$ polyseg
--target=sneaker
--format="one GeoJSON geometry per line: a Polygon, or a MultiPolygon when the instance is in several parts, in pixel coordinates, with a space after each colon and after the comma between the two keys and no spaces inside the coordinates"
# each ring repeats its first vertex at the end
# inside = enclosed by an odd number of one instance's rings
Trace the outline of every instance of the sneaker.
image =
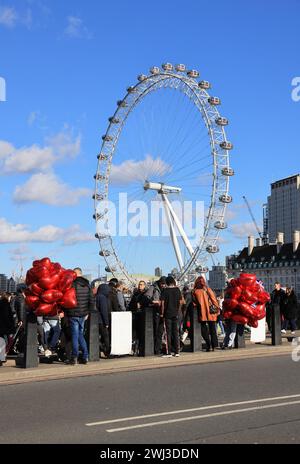
{"type": "Polygon", "coordinates": [[[162,358],[170,358],[173,356],[170,354],[166,354],[162,355],[162,358]]]}
{"type": "Polygon", "coordinates": [[[88,363],[88,359],[83,359],[82,358],[81,363],[86,365],[88,363]]]}
{"type": "Polygon", "coordinates": [[[44,354],[46,357],[50,357],[52,354],[51,350],[47,349],[46,349],[44,353],[44,354]]]}
{"type": "Polygon", "coordinates": [[[71,358],[70,362],[68,363],[71,365],[77,365],[78,363],[78,362],[77,358],[71,358]]]}
{"type": "Polygon", "coordinates": [[[295,335],[295,331],[291,331],[291,335],[295,335]]]}
{"type": "Polygon", "coordinates": [[[282,329],[281,332],[282,334],[286,334],[286,330],[284,329],[282,329]]]}
{"type": "Polygon", "coordinates": [[[40,354],[44,354],[45,352],[44,348],[40,345],[38,348],[38,351],[40,354]]]}
{"type": "Polygon", "coordinates": [[[175,353],[174,356],[175,357],[179,357],[181,355],[179,353],[175,353]]]}

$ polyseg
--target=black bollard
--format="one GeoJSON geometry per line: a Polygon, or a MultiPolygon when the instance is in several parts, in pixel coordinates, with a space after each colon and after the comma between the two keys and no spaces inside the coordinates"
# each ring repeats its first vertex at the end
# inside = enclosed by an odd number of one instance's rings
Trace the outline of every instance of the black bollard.
{"type": "Polygon", "coordinates": [[[89,361],[93,362],[98,361],[99,361],[100,358],[99,353],[99,316],[98,311],[94,311],[89,314],[89,316],[87,322],[88,326],[87,327],[88,353],[89,351],[89,361]]]}
{"type": "Polygon", "coordinates": [[[235,340],[235,348],[244,348],[246,347],[244,333],[244,326],[238,323],[237,328],[235,340]]]}
{"type": "Polygon", "coordinates": [[[25,335],[24,344],[24,352],[18,355],[15,361],[17,367],[26,368],[33,368],[38,367],[39,363],[38,355],[37,336],[37,323],[36,316],[32,313],[28,313],[26,319],[25,335]]]}
{"type": "Polygon", "coordinates": [[[193,308],[190,311],[190,321],[191,325],[190,329],[191,347],[191,351],[193,352],[197,352],[202,351],[202,339],[201,328],[201,324],[198,319],[198,310],[193,308]]]}
{"type": "Polygon", "coordinates": [[[153,312],[152,308],[145,308],[141,315],[141,335],[142,341],[139,353],[140,356],[154,356],[154,345],[153,322],[153,312]]]}
{"type": "Polygon", "coordinates": [[[272,306],[271,314],[272,326],[271,324],[272,340],[272,344],[273,346],[280,345],[282,344],[281,327],[281,320],[280,307],[277,303],[272,306]]]}

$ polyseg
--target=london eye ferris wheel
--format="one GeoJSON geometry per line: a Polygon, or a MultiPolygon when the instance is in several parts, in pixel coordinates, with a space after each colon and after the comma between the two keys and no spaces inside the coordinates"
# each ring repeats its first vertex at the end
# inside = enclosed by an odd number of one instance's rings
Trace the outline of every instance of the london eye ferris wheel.
{"type": "Polygon", "coordinates": [[[219,114],[220,99],[208,93],[211,88],[210,82],[200,79],[198,70],[187,70],[185,65],[165,63],[160,67],[152,67],[148,75],[140,74],[136,84],[128,87],[125,97],[118,101],[116,110],[111,117],[102,141],[95,178],[94,204],[97,235],[100,246],[100,256],[104,258],[106,271],[134,284],[134,274],[150,271],[155,265],[177,266],[178,272],[178,281],[188,281],[189,273],[194,270],[201,272],[206,271],[209,257],[219,252],[220,232],[227,228],[225,218],[226,206],[233,201],[229,191],[229,181],[234,172],[230,165],[229,154],[233,146],[226,136],[225,129],[229,120],[219,114]],[[111,204],[120,206],[120,194],[125,194],[127,203],[141,201],[148,205],[154,200],[161,203],[168,232],[167,236],[158,236],[121,233],[123,216],[118,213],[118,233],[112,234],[109,222],[111,204]],[[191,238],[173,204],[173,199],[180,203],[203,201],[203,226],[191,238]]]}

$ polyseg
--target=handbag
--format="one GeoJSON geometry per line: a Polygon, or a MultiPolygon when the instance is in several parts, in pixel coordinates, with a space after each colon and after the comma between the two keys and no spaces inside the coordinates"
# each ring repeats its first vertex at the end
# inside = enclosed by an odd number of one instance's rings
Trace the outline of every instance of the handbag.
{"type": "Polygon", "coordinates": [[[219,308],[215,305],[214,304],[211,299],[211,298],[207,290],[204,291],[207,293],[209,304],[209,312],[211,315],[215,315],[219,313],[219,308]]]}

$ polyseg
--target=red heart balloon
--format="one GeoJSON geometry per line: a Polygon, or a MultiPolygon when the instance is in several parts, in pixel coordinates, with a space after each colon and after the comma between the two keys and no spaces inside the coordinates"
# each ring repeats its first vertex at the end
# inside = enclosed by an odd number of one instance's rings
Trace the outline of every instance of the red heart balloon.
{"type": "Polygon", "coordinates": [[[68,269],[64,271],[65,275],[68,275],[72,277],[74,281],[77,277],[77,276],[76,272],[70,269],[68,269]]]}
{"type": "Polygon", "coordinates": [[[37,260],[33,261],[32,266],[33,264],[33,267],[41,265],[40,264],[40,260],[37,260]]]}
{"type": "Polygon", "coordinates": [[[53,316],[57,315],[57,306],[54,302],[54,304],[40,303],[35,312],[35,315],[38,316],[53,316]]]}
{"type": "Polygon", "coordinates": [[[54,289],[58,284],[60,277],[58,274],[55,274],[55,275],[42,278],[39,280],[39,284],[43,289],[47,290],[54,289]]]}
{"type": "Polygon", "coordinates": [[[265,306],[264,304],[259,304],[261,305],[256,305],[255,310],[255,317],[258,321],[259,320],[263,319],[266,315],[265,306]]]}
{"type": "Polygon", "coordinates": [[[269,293],[263,290],[264,291],[261,291],[258,295],[258,297],[259,303],[264,304],[270,301],[270,297],[269,293]]]}
{"type": "Polygon", "coordinates": [[[249,318],[255,317],[255,309],[251,307],[248,303],[244,302],[239,302],[238,308],[241,314],[246,317],[249,318]]]}
{"type": "Polygon", "coordinates": [[[51,260],[47,257],[44,258],[40,260],[41,265],[45,266],[46,268],[50,269],[51,265],[51,260]]]}
{"type": "Polygon", "coordinates": [[[258,326],[258,321],[254,319],[249,319],[248,324],[250,327],[257,328],[258,326]]]}
{"type": "Polygon", "coordinates": [[[240,324],[244,325],[248,323],[248,318],[244,316],[237,314],[233,314],[231,318],[231,319],[239,324],[240,324]]]}
{"type": "Polygon", "coordinates": [[[36,309],[38,306],[40,302],[40,300],[38,296],[34,295],[27,295],[25,298],[25,302],[27,306],[31,309],[36,309]]]}
{"type": "Polygon", "coordinates": [[[41,296],[42,300],[47,303],[51,304],[52,303],[58,302],[63,296],[63,294],[61,291],[54,289],[51,289],[44,291],[41,296]]]}
{"type": "Polygon", "coordinates": [[[39,280],[45,277],[48,277],[49,275],[49,269],[44,266],[36,266],[33,271],[35,276],[39,280]]]}
{"type": "Polygon", "coordinates": [[[37,280],[37,279],[33,271],[33,269],[31,269],[27,271],[26,276],[26,280],[25,278],[26,285],[30,285],[37,280]]]}
{"type": "Polygon", "coordinates": [[[257,279],[255,274],[253,274],[241,273],[239,279],[238,279],[241,285],[244,287],[250,286],[255,284],[257,279]]]}
{"type": "Polygon", "coordinates": [[[223,306],[222,304],[223,309],[227,311],[231,311],[237,307],[239,303],[238,300],[232,298],[230,299],[225,299],[223,302],[223,306]]]}
{"type": "Polygon", "coordinates": [[[65,293],[65,291],[71,288],[74,279],[73,278],[73,277],[67,274],[63,273],[60,277],[58,285],[58,289],[64,293],[65,293]]]}
{"type": "Polygon", "coordinates": [[[257,296],[251,292],[249,288],[247,288],[243,290],[241,297],[241,301],[250,304],[250,305],[256,303],[257,301],[257,296]]]}
{"type": "Polygon", "coordinates": [[[32,283],[29,288],[30,288],[30,291],[35,295],[40,296],[43,291],[43,289],[36,283],[32,283]]]}
{"type": "Polygon", "coordinates": [[[233,314],[231,311],[226,311],[228,310],[224,311],[223,316],[224,319],[231,319],[231,318],[233,314]]]}
{"type": "Polygon", "coordinates": [[[60,305],[64,308],[68,309],[72,309],[77,307],[77,301],[75,288],[72,287],[64,293],[63,297],[60,302],[60,305]]]}

